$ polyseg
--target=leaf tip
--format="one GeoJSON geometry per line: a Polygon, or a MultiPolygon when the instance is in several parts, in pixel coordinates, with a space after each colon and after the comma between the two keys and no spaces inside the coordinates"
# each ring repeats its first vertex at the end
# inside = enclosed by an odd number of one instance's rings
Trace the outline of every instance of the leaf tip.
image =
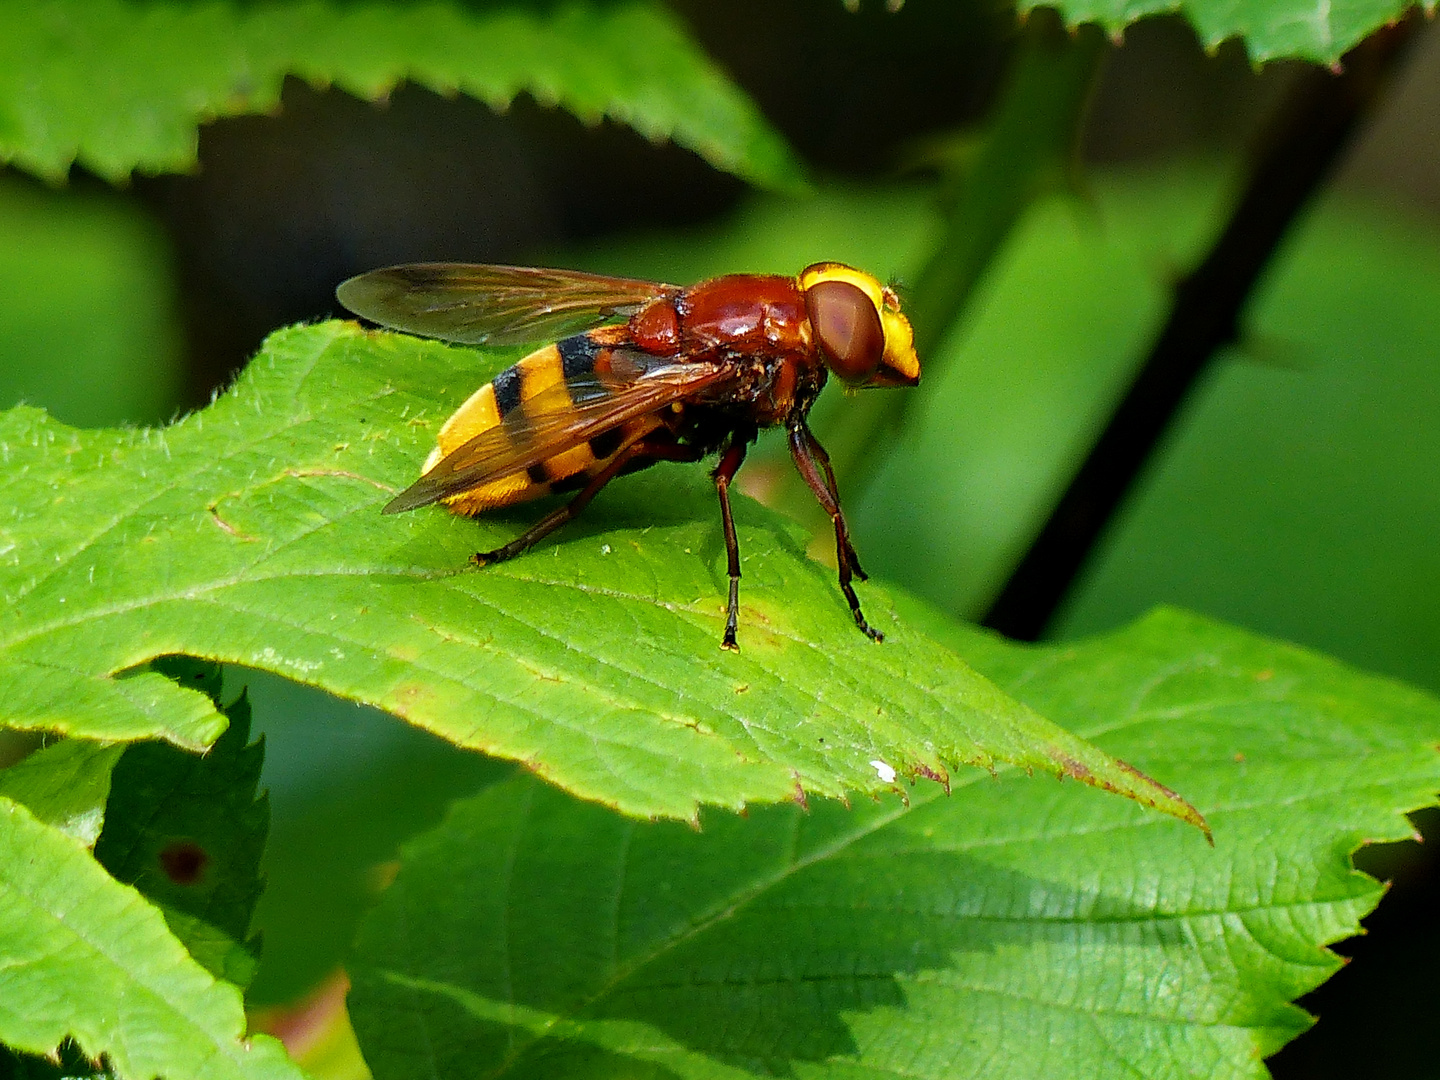
{"type": "Polygon", "coordinates": [[[1206,820],[1199,811],[1180,795],[1123,760],[1116,758],[1111,760],[1122,771],[1140,783],[1135,787],[1123,787],[1111,780],[1098,776],[1086,765],[1067,754],[1059,753],[1055,755],[1062,777],[1071,777],[1089,785],[1127,797],[1143,805],[1170,815],[1201,830],[1210,846],[1214,847],[1213,834],[1206,820]]]}

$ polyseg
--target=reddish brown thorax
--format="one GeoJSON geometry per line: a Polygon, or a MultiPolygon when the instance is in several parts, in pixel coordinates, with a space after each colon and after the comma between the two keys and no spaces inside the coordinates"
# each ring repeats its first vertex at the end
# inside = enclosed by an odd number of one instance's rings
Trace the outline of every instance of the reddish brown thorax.
{"type": "Polygon", "coordinates": [[[632,317],[629,325],[633,340],[638,346],[661,355],[685,354],[697,360],[708,359],[718,351],[743,351],[762,350],[775,354],[806,350],[809,345],[808,316],[804,298],[794,278],[775,275],[753,275],[734,274],[702,282],[673,296],[654,299],[632,317]]]}
{"type": "Polygon", "coordinates": [[[675,355],[680,349],[680,315],[675,306],[675,297],[661,297],[649,303],[631,317],[628,328],[631,340],[644,350],[655,355],[666,356],[675,355]]]}

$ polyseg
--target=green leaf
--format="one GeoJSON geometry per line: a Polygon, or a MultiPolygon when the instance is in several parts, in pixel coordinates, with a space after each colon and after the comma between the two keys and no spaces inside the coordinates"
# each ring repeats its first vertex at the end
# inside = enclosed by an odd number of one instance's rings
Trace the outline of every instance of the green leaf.
{"type": "Polygon", "coordinates": [[[1347,857],[1358,844],[1413,836],[1403,812],[1430,803],[1440,779],[1440,701],[1303,651],[1174,611],[1162,611],[1112,636],[1071,645],[1027,649],[981,634],[908,602],[907,610],[1011,690],[1118,752],[1194,791],[1215,830],[1215,847],[1196,844],[1175,824],[1067,785],[1037,784],[1013,773],[960,780],[950,798],[919,788],[908,810],[898,801],[762,809],[744,818],[706,813],[701,830],[628,821],[521,778],[458,804],[445,824],[408,847],[397,879],[364,926],[354,962],[350,1012],[376,1080],[412,1077],[641,1075],[654,1077],[839,1076],[1101,1078],[1266,1076],[1262,1061],[1311,1022],[1292,1002],[1340,966],[1323,944],[1351,935],[1384,891],[1347,857]]]}
{"type": "Polygon", "coordinates": [[[70,738],[39,750],[0,772],[0,796],[25,805],[38,820],[63,832],[87,847],[94,845],[101,831],[114,767],[125,748],[122,744],[105,744],[70,738]]]}
{"type": "MultiPolygon", "coordinates": [[[[701,802],[733,807],[812,794],[838,796],[892,791],[897,778],[945,778],[958,766],[1010,763],[1076,777],[1200,823],[1183,800],[1019,706],[892,613],[883,590],[867,588],[870,616],[890,637],[878,647],[856,631],[830,571],[806,559],[795,531],[749,503],[736,514],[746,562],[741,655],[720,650],[726,573],[713,493],[702,469],[668,469],[625,481],[577,527],[526,556],[483,572],[466,570],[469,553],[514,534],[527,509],[472,524],[434,508],[392,519],[378,510],[418,469],[444,416],[516,354],[479,353],[332,322],[275,334],[228,396],[165,430],[78,432],[25,408],[0,416],[0,543],[12,561],[0,567],[0,664],[54,671],[70,683],[120,686],[159,675],[111,678],[160,654],[183,653],[263,668],[393,712],[458,744],[519,761],[571,791],[638,815],[693,816],[701,802]]],[[[110,713],[71,708],[63,720],[77,733],[114,727],[110,713]]],[[[57,717],[3,700],[11,727],[43,726],[57,717]]],[[[184,744],[203,719],[180,731],[158,707],[148,732],[184,744]]],[[[201,697],[167,682],[167,694],[201,697]]]]}
{"type": "Polygon", "coordinates": [[[1326,64],[1335,63],[1352,47],[1375,30],[1393,23],[1415,5],[1408,0],[1363,0],[1342,4],[1314,3],[1307,0],[1186,0],[1178,5],[1171,0],[1048,0],[1044,3],[1021,2],[1021,13],[1040,7],[1055,7],[1070,25],[1095,22],[1115,37],[1127,27],[1147,16],[1179,12],[1186,17],[1207,49],[1213,49],[1226,39],[1239,38],[1253,61],[1260,62],[1283,58],[1299,58],[1326,64]]]}
{"type": "MultiPolygon", "coordinates": [[[[113,678],[80,675],[44,661],[0,655],[0,685],[5,687],[4,720],[10,727],[40,729],[104,740],[128,740],[154,736],[166,737],[178,745],[200,749],[219,736],[225,723],[205,696],[176,686],[168,677],[146,670],[113,678]]],[[[4,526],[0,526],[0,550],[10,543],[4,526]]],[[[18,561],[11,563],[9,579],[22,569],[18,561]]],[[[33,410],[16,409],[8,416],[33,410]]],[[[0,462],[6,456],[0,445],[0,462]]]]}
{"type": "Polygon", "coordinates": [[[263,742],[249,745],[250,705],[243,695],[224,711],[231,724],[206,755],[198,757],[163,743],[144,743],[129,747],[114,771],[104,830],[95,848],[95,857],[117,880],[134,886],[162,911],[172,932],[210,973],[244,988],[252,980],[258,962],[259,940],[249,937],[250,919],[263,888],[259,865],[268,832],[269,799],[255,796],[264,754],[263,742]]]}
{"type": "Polygon", "coordinates": [[[209,976],[170,934],[161,916],[135,890],[112,880],[80,844],[40,822],[21,805],[0,797],[0,1042],[34,1055],[52,1052],[69,1035],[88,1058],[106,1056],[118,1076],[139,1080],[158,1076],[250,1080],[302,1076],[275,1040],[262,1036],[244,1040],[245,1019],[238,990],[209,976]]]}
{"type": "Polygon", "coordinates": [[[0,159],[47,178],[63,178],[73,160],[115,182],[132,172],[188,171],[195,165],[198,124],[219,117],[276,110],[284,76],[297,75],[316,85],[334,85],[362,98],[380,99],[405,80],[445,94],[465,93],[501,111],[522,91],[593,124],[605,118],[628,125],[649,139],[671,139],[721,168],[761,185],[794,187],[802,170],[784,142],[663,6],[644,0],[559,4],[536,9],[514,2],[477,9],[452,0],[421,4],[304,2],[160,4],[123,0],[3,0],[0,11],[0,159]]]}

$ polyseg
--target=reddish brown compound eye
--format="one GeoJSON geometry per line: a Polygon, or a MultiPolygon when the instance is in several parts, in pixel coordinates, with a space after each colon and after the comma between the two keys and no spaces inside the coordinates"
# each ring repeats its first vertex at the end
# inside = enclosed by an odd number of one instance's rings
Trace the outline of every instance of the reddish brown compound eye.
{"type": "Polygon", "coordinates": [[[829,366],[840,378],[848,382],[860,382],[871,376],[880,364],[884,351],[884,331],[875,305],[861,289],[847,281],[825,280],[812,285],[805,293],[806,305],[812,328],[829,366]]]}

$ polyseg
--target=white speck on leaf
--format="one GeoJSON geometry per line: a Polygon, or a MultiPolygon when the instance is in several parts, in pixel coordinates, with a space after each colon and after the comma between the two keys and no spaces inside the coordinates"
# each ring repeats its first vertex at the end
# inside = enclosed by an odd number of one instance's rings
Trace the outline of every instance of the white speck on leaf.
{"type": "Polygon", "coordinates": [[[323,667],[322,662],[310,661],[280,656],[273,647],[267,647],[259,654],[265,662],[294,670],[301,673],[310,673],[323,667]]]}
{"type": "Polygon", "coordinates": [[[896,780],[897,773],[895,769],[887,763],[882,760],[877,759],[868,762],[875,770],[880,780],[885,783],[892,783],[896,780]]]}

